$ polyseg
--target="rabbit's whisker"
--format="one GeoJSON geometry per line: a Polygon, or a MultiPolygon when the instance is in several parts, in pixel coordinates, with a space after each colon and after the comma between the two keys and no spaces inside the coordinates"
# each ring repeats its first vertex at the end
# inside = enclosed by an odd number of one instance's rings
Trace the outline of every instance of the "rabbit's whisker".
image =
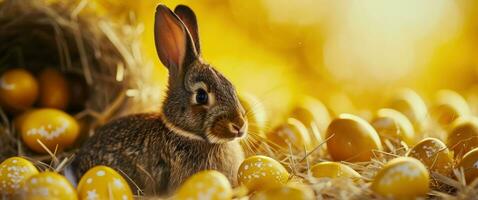
{"type": "Polygon", "coordinates": [[[286,151],[285,148],[284,148],[273,142],[255,133],[251,132],[250,131],[250,135],[253,137],[248,137],[249,139],[254,141],[255,142],[259,143],[258,147],[260,148],[264,148],[265,145],[269,147],[268,151],[269,150],[271,150],[275,152],[276,153],[278,153],[286,151]],[[264,145],[261,145],[262,144],[264,145]]]}

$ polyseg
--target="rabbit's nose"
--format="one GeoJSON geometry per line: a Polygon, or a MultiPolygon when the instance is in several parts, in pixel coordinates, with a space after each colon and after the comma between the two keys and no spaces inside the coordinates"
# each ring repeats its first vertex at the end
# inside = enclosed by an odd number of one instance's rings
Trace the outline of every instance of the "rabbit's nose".
{"type": "Polygon", "coordinates": [[[240,126],[234,123],[230,122],[229,125],[229,131],[234,134],[237,136],[235,137],[240,137],[244,135],[247,131],[247,123],[242,122],[242,126],[240,126]]]}

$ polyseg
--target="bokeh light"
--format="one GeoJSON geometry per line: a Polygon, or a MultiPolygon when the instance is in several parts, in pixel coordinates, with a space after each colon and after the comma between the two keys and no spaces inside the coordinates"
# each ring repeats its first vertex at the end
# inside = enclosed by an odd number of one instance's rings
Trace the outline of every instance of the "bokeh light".
{"type": "Polygon", "coordinates": [[[300,0],[296,1],[276,0],[245,1],[233,0],[221,1],[215,0],[193,1],[188,0],[140,1],[102,1],[98,5],[108,7],[107,15],[118,15],[117,18],[127,18],[132,16],[144,25],[143,42],[143,52],[154,67],[150,77],[158,86],[158,93],[162,93],[167,77],[166,69],[162,65],[156,55],[153,39],[154,8],[160,2],[172,7],[178,4],[187,4],[195,10],[199,20],[200,38],[205,59],[230,78],[239,90],[251,93],[263,101],[267,111],[276,116],[268,121],[273,122],[285,119],[285,115],[301,95],[311,95],[323,101],[333,113],[337,114],[345,111],[365,115],[364,108],[376,108],[383,104],[384,98],[398,88],[408,87],[416,90],[427,99],[438,89],[452,89],[462,92],[471,91],[476,79],[477,49],[472,46],[477,42],[476,31],[477,21],[475,11],[478,6],[470,1],[456,1],[438,0],[433,2],[408,0],[400,1],[386,1],[374,0],[356,1],[300,0]],[[125,17],[125,10],[132,14],[125,17]]]}

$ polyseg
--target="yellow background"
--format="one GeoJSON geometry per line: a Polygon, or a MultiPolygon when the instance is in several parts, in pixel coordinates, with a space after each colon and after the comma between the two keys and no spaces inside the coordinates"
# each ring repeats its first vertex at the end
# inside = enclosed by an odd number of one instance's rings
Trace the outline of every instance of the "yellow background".
{"type": "Polygon", "coordinates": [[[159,3],[164,3],[172,9],[179,4],[185,4],[194,9],[198,18],[201,44],[204,58],[227,76],[236,86],[240,92],[248,92],[257,96],[266,106],[269,115],[278,116],[285,114],[294,102],[304,94],[314,96],[321,100],[335,113],[347,112],[360,113],[365,109],[378,108],[390,93],[399,88],[408,87],[415,89],[426,99],[439,89],[454,89],[469,98],[474,98],[474,91],[478,91],[475,85],[477,81],[477,14],[478,2],[465,0],[453,1],[445,0],[425,1],[408,0],[398,1],[364,0],[337,1],[329,0],[256,0],[252,1],[236,0],[189,0],[146,1],[130,0],[116,1],[110,0],[102,1],[90,1],[91,6],[96,6],[102,15],[121,21],[133,16],[140,23],[144,25],[143,42],[143,52],[147,60],[155,66],[151,79],[163,88],[168,75],[157,57],[154,46],[153,29],[155,7],[159,3]]]}

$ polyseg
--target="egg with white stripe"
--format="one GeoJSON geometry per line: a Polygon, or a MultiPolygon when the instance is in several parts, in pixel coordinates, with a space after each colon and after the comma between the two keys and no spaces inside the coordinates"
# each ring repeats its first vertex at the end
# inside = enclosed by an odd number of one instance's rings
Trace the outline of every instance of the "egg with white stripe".
{"type": "Polygon", "coordinates": [[[82,177],[78,185],[78,194],[80,199],[109,199],[128,200],[132,200],[133,198],[132,192],[128,184],[122,176],[112,168],[105,166],[95,166],[87,171],[82,177]]]}
{"type": "Polygon", "coordinates": [[[60,151],[71,146],[76,140],[79,134],[79,130],[80,128],[78,122],[72,117],[63,111],[55,109],[38,109],[30,112],[25,116],[20,125],[22,139],[29,148],[39,153],[45,153],[46,151],[40,144],[38,140],[46,146],[52,153],[58,147],[58,151],[60,151]]]}

